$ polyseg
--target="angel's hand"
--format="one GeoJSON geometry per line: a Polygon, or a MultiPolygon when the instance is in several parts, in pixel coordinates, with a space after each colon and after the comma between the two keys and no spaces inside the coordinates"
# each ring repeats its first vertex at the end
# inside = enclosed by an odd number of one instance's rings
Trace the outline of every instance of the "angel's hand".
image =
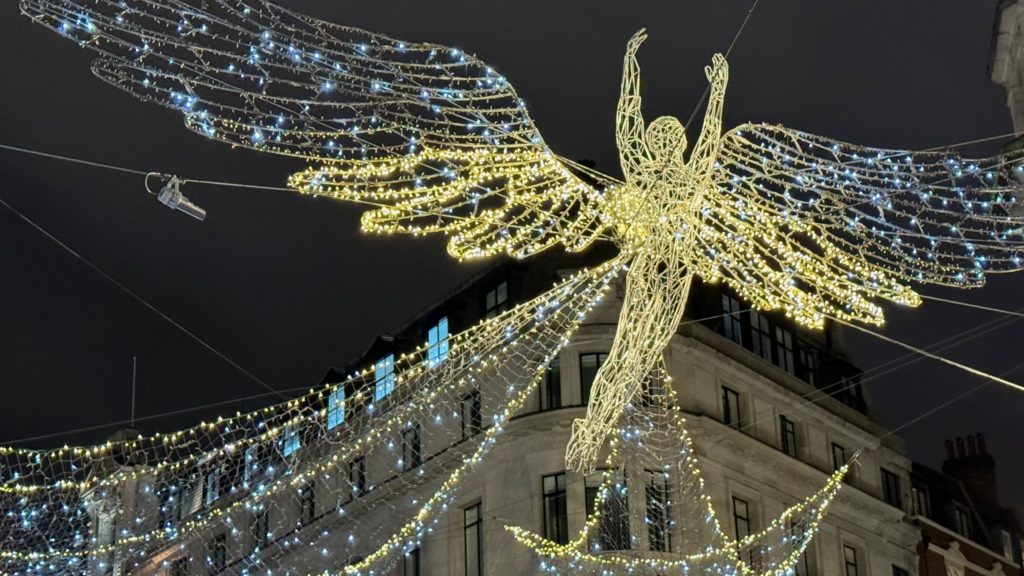
{"type": "Polygon", "coordinates": [[[717,80],[726,78],[728,74],[728,64],[724,56],[716,53],[712,59],[712,66],[705,66],[705,73],[708,81],[713,83],[717,80]]]}
{"type": "Polygon", "coordinates": [[[637,52],[642,44],[647,38],[646,28],[640,28],[631,38],[627,46],[627,54],[632,55],[637,52]]]}

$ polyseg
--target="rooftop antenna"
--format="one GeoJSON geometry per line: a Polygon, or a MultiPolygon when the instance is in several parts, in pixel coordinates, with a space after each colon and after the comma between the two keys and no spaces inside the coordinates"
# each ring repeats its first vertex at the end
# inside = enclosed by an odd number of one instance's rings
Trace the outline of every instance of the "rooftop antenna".
{"type": "Polygon", "coordinates": [[[130,428],[135,429],[135,415],[136,393],[137,358],[137,357],[133,355],[132,374],[131,401],[130,428]]]}

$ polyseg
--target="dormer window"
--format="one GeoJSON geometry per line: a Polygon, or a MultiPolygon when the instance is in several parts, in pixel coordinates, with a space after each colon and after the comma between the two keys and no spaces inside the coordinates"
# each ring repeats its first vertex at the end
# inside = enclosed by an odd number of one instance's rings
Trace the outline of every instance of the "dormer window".
{"type": "Polygon", "coordinates": [[[449,341],[448,320],[445,316],[434,326],[429,329],[428,334],[428,351],[427,355],[428,361],[428,365],[432,367],[437,365],[447,357],[449,348],[449,341]]]}
{"type": "Polygon", "coordinates": [[[507,281],[501,281],[485,294],[484,301],[484,318],[493,318],[508,309],[508,290],[507,281]]]}
{"type": "Polygon", "coordinates": [[[393,354],[388,354],[375,363],[374,368],[375,377],[374,382],[374,401],[379,401],[391,394],[395,388],[395,377],[394,368],[395,362],[393,354]]]}
{"type": "Polygon", "coordinates": [[[299,431],[298,424],[290,424],[285,427],[282,443],[282,452],[285,457],[289,456],[297,451],[301,445],[301,441],[299,435],[299,431]]]}
{"type": "Polygon", "coordinates": [[[328,395],[327,428],[329,430],[336,428],[344,422],[345,418],[345,401],[346,395],[344,385],[340,385],[328,395]]]}

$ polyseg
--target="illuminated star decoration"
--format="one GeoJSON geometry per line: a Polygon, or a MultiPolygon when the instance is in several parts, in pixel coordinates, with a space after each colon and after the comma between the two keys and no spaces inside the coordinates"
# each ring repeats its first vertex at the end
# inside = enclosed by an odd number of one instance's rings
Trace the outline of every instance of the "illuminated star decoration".
{"type": "Polygon", "coordinates": [[[448,235],[448,252],[461,259],[506,254],[521,259],[557,245],[576,252],[603,238],[615,241],[629,267],[626,294],[611,353],[596,377],[587,417],[575,423],[567,457],[572,469],[590,471],[610,436],[620,429],[623,410],[641,391],[681,319],[692,278],[726,283],[759,310],[779,310],[807,328],[821,328],[826,319],[882,324],[882,302],[919,305],[913,282],[968,287],[981,286],[987,273],[1022,269],[1022,220],[1011,172],[1020,170],[1007,159],[964,160],[952,152],[912,152],[861,147],[773,125],[745,124],[723,133],[720,123],[729,68],[718,55],[705,71],[711,86],[709,105],[696,144],[688,151],[684,127],[674,118],[642,119],[637,51],[645,36],[639,33],[629,42],[615,126],[624,182],[567,162],[548,148],[510,82],[482,61],[460,50],[433,44],[407,42],[310,18],[262,1],[20,0],[23,13],[100,54],[92,69],[100,78],[137,96],[182,111],[187,127],[206,137],[246,148],[305,158],[311,165],[288,180],[297,191],[376,205],[362,217],[367,231],[448,235]]]}

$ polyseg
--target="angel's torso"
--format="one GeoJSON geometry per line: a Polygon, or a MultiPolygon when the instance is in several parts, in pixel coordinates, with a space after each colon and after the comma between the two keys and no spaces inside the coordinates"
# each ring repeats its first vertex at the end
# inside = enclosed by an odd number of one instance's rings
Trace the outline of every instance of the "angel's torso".
{"type": "MultiPolygon", "coordinates": [[[[686,231],[694,231],[700,215],[701,200],[709,191],[712,184],[710,172],[696,173],[691,167],[695,162],[683,162],[651,160],[643,163],[626,175],[627,183],[611,196],[609,209],[623,248],[635,252],[669,253],[670,243],[684,242],[684,253],[692,244],[692,237],[686,231]]],[[[679,253],[678,247],[670,252],[679,253]]]]}

